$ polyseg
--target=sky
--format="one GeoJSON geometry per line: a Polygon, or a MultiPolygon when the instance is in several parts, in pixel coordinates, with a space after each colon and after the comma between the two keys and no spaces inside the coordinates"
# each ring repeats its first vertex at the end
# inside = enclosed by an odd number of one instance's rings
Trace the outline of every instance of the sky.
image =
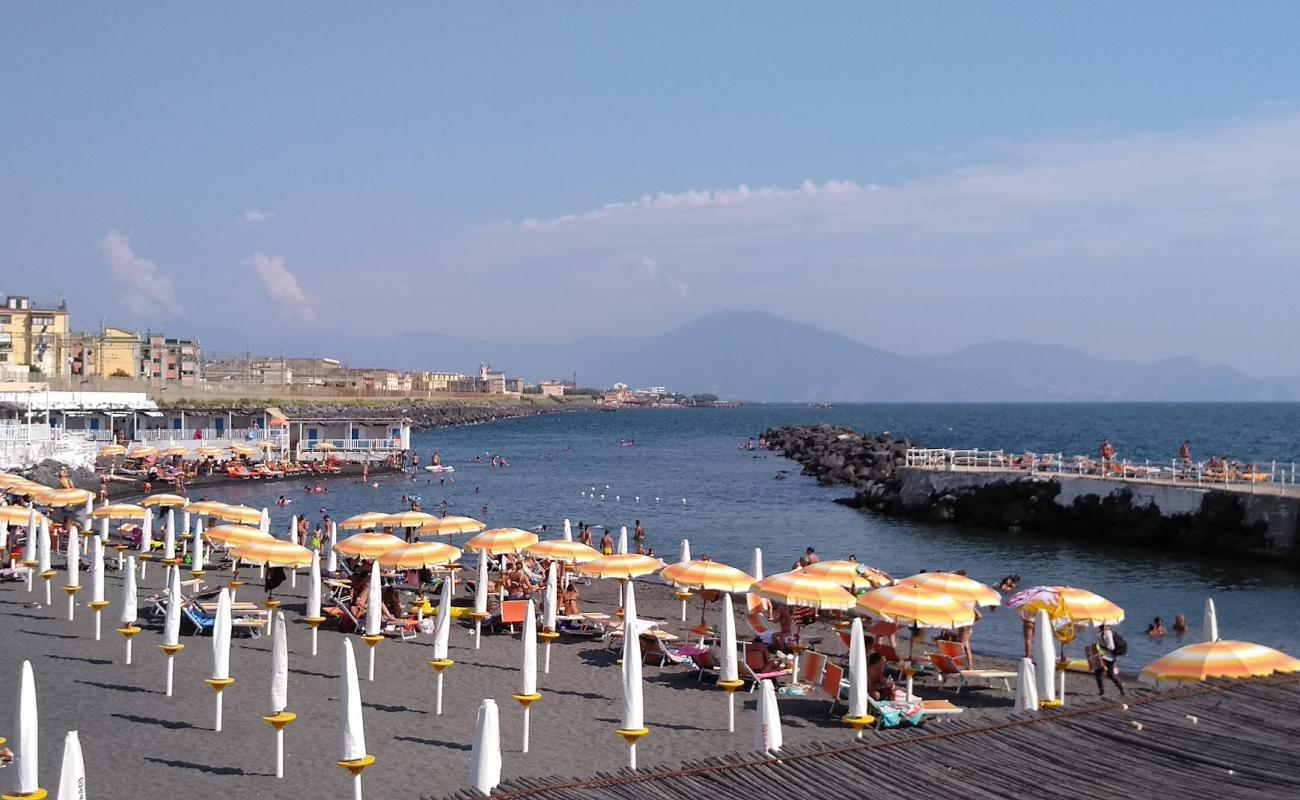
{"type": "Polygon", "coordinates": [[[117,4],[0,3],[0,292],[68,300],[77,327],[111,325],[201,337],[208,348],[273,351],[287,333],[370,338],[430,332],[512,342],[655,334],[718,309],[761,309],[903,353],[938,353],[999,339],[1070,344],[1104,357],[1139,361],[1186,354],[1258,375],[1300,374],[1300,51],[1300,6],[1293,3],[1178,3],[526,4],[323,3],[117,4]]]}

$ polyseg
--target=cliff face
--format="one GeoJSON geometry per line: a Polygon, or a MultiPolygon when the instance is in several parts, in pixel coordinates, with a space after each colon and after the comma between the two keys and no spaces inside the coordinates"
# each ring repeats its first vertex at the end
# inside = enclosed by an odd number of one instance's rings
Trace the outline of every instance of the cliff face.
{"type": "Polygon", "coordinates": [[[886,435],[874,437],[839,428],[779,428],[765,432],[770,447],[803,465],[803,472],[824,483],[854,486],[855,496],[837,501],[862,510],[941,522],[959,522],[993,529],[1024,530],[1086,541],[1109,541],[1186,552],[1296,558],[1297,499],[1267,498],[1193,487],[1152,487],[1042,475],[1011,476],[934,471],[907,467],[904,460],[909,443],[886,435]]]}

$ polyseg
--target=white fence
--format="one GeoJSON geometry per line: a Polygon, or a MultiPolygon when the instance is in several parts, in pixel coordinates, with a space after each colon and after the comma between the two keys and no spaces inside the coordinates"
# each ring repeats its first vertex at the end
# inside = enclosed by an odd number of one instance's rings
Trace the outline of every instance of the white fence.
{"type": "Polygon", "coordinates": [[[1244,464],[1237,462],[1185,462],[1174,458],[1167,464],[1157,462],[1109,459],[1085,456],[1066,456],[1061,453],[1011,453],[1000,450],[909,448],[906,462],[908,467],[953,472],[985,472],[1060,475],[1148,483],[1174,483],[1255,492],[1258,488],[1270,486],[1279,493],[1297,484],[1297,462],[1270,462],[1266,464],[1244,464]]]}
{"type": "Polygon", "coordinates": [[[57,429],[52,429],[48,424],[0,423],[0,441],[48,441],[57,437],[57,429]]]}
{"type": "Polygon", "coordinates": [[[323,460],[331,456],[350,461],[386,459],[390,455],[402,451],[401,440],[397,438],[362,439],[340,438],[330,439],[304,439],[299,442],[296,454],[296,460],[323,460]],[[320,445],[327,445],[329,449],[320,449],[320,445]]]}

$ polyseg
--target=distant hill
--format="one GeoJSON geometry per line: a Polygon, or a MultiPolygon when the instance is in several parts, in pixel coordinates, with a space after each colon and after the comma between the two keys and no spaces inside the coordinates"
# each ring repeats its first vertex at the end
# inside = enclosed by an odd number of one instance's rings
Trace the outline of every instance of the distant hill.
{"type": "Polygon", "coordinates": [[[666,333],[638,338],[592,337],[565,344],[504,344],[434,334],[410,334],[388,341],[330,340],[317,335],[300,342],[282,342],[286,352],[326,354],[354,363],[406,369],[452,369],[472,371],[481,360],[530,379],[561,378],[577,373],[580,385],[608,386],[618,380],[634,386],[663,385],[686,392],[709,392],[724,397],[763,401],[1255,401],[1300,399],[1300,378],[1257,379],[1225,366],[1204,366],[1188,357],[1145,363],[1107,361],[1066,346],[1005,342],[978,344],[946,355],[906,357],[875,348],[842,335],[761,312],[719,312],[702,317],[666,333]]]}

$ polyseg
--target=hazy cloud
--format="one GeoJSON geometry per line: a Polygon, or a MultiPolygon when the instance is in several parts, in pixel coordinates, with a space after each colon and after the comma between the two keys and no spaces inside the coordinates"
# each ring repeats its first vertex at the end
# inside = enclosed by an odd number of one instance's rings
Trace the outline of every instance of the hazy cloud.
{"type": "Polygon", "coordinates": [[[120,301],[127,310],[138,316],[153,316],[159,314],[178,315],[182,309],[176,299],[173,283],[152,260],[141,258],[133,252],[129,237],[112,228],[107,234],[98,241],[98,248],[111,277],[121,288],[120,301]]]}
{"type": "Polygon", "coordinates": [[[245,263],[252,267],[261,281],[263,286],[283,318],[304,322],[312,322],[316,317],[309,299],[302,289],[296,276],[286,268],[282,257],[278,255],[270,256],[257,251],[245,263]]]}
{"type": "Polygon", "coordinates": [[[249,208],[242,213],[242,222],[247,225],[257,225],[268,221],[275,217],[275,211],[266,211],[256,208],[249,208]]]}

